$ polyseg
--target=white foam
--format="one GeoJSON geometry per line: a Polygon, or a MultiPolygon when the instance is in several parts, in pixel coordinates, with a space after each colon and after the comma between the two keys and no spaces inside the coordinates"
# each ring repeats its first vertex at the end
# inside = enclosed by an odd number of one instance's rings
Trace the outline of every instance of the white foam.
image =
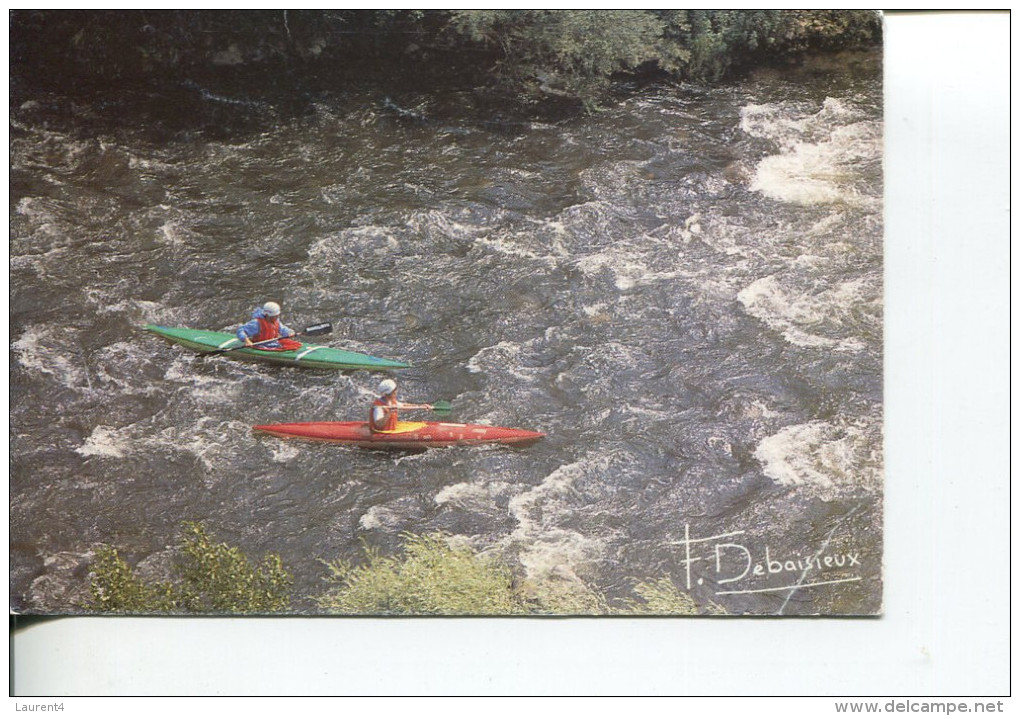
{"type": "Polygon", "coordinates": [[[401,515],[395,510],[384,505],[374,505],[367,510],[359,520],[359,526],[366,530],[387,528],[398,525],[403,519],[401,515]]]}
{"type": "Polygon", "coordinates": [[[539,581],[551,579],[563,579],[574,582],[581,586],[586,586],[583,580],[576,574],[576,570],[586,564],[594,562],[601,558],[605,544],[599,539],[585,536],[573,531],[565,530],[550,530],[531,540],[526,549],[519,552],[518,557],[528,579],[539,581]]]}
{"type": "Polygon", "coordinates": [[[706,439],[706,445],[714,450],[722,452],[730,456],[733,456],[733,450],[731,442],[727,438],[720,436],[711,436],[706,439]]]}
{"type": "MultiPolygon", "coordinates": [[[[149,170],[172,171],[174,168],[172,164],[152,157],[142,157],[129,153],[129,167],[136,170],[149,170]]],[[[140,174],[145,175],[145,171],[141,171],[140,174]]],[[[121,148],[125,153],[128,150],[121,148]]]]}
{"type": "Polygon", "coordinates": [[[314,265],[327,265],[331,263],[344,263],[344,256],[351,252],[363,253],[368,250],[379,256],[395,254],[402,245],[391,227],[369,226],[358,226],[346,229],[336,234],[326,236],[312,243],[308,250],[308,256],[314,265]]]}
{"type": "Polygon", "coordinates": [[[236,451],[236,447],[250,435],[250,426],[246,423],[234,420],[220,421],[210,417],[198,419],[198,424],[182,428],[169,428],[162,433],[160,441],[165,445],[168,439],[172,442],[174,447],[196,455],[205,467],[211,474],[220,462],[231,460],[236,451]]]}
{"type": "Polygon", "coordinates": [[[881,298],[866,277],[835,284],[825,290],[809,294],[785,284],[779,275],[770,275],[755,282],[738,293],[738,299],[750,313],[784,336],[790,343],[804,347],[820,347],[852,352],[862,350],[866,344],[857,336],[844,336],[837,339],[820,333],[824,329],[829,333],[849,330],[848,324],[854,311],[865,305],[880,304],[881,298]]]}
{"type": "Polygon", "coordinates": [[[15,204],[15,213],[23,216],[30,217],[45,216],[47,213],[42,201],[37,197],[24,197],[15,204]]]}
{"type": "Polygon", "coordinates": [[[281,441],[279,445],[271,450],[270,457],[273,462],[280,463],[286,463],[298,456],[301,453],[297,446],[291,444],[285,441],[281,441]]]}
{"type": "Polygon", "coordinates": [[[76,388],[88,383],[88,378],[85,370],[75,363],[80,359],[72,347],[77,344],[77,337],[73,332],[44,326],[33,326],[25,331],[22,336],[10,346],[18,355],[19,363],[28,370],[52,376],[63,386],[69,388],[76,388]]]}
{"type": "Polygon", "coordinates": [[[767,420],[776,418],[781,416],[781,413],[773,410],[759,400],[753,400],[749,403],[745,403],[745,417],[752,419],[762,419],[767,420]]]}
{"type": "Polygon", "coordinates": [[[681,274],[676,270],[655,270],[653,264],[655,260],[654,252],[659,242],[647,235],[643,235],[635,242],[621,241],[610,246],[599,252],[589,254],[574,261],[575,267],[590,277],[596,278],[605,271],[612,273],[614,286],[621,292],[628,292],[639,286],[674,279],[681,274]]]}
{"type": "Polygon", "coordinates": [[[802,145],[791,153],[764,158],[758,165],[750,188],[774,199],[807,206],[811,205],[837,202],[845,197],[845,193],[831,172],[824,164],[825,154],[821,147],[814,145],[802,145]]]}
{"type": "Polygon", "coordinates": [[[435,496],[434,502],[439,505],[450,503],[459,506],[465,506],[478,505],[484,503],[491,503],[491,497],[486,487],[473,483],[459,483],[444,488],[435,496]]]}
{"type": "MultiPolygon", "coordinates": [[[[501,225],[502,212],[497,212],[488,218],[484,224],[480,224],[463,221],[459,221],[454,217],[459,213],[448,210],[430,209],[412,213],[406,223],[409,230],[416,236],[432,237],[445,239],[449,237],[468,238],[490,233],[492,225],[501,225]]],[[[463,216],[471,216],[468,212],[463,216]]]]}
{"type": "Polygon", "coordinates": [[[742,109],[741,128],[746,134],[774,141],[780,150],[778,154],[766,157],[758,163],[750,188],[774,200],[800,205],[814,205],[842,202],[852,204],[878,202],[881,197],[865,195],[861,190],[862,169],[881,157],[882,123],[864,119],[864,113],[846,102],[828,97],[820,110],[813,114],[791,103],[778,103],[770,105],[750,105],[742,109]]]}
{"type": "Polygon", "coordinates": [[[561,245],[561,250],[553,254],[544,253],[527,248],[519,243],[516,236],[490,238],[480,237],[475,239],[476,244],[484,246],[497,253],[513,257],[541,263],[554,268],[566,254],[561,245]]]}
{"type": "Polygon", "coordinates": [[[597,537],[586,535],[560,525],[561,519],[574,514],[574,504],[579,497],[575,489],[575,483],[593,471],[604,475],[612,461],[608,456],[581,460],[559,467],[547,476],[541,484],[510,499],[508,508],[510,513],[518,522],[518,526],[505,541],[516,548],[518,556],[528,578],[539,580],[554,577],[578,580],[574,572],[577,567],[598,560],[604,549],[604,541],[597,537]]]}
{"type": "Polygon", "coordinates": [[[651,421],[658,420],[668,419],[674,415],[674,410],[669,410],[655,409],[636,404],[628,404],[621,407],[620,412],[627,415],[632,415],[641,420],[642,423],[647,423],[651,421]]]}
{"type": "Polygon", "coordinates": [[[154,432],[151,420],[119,427],[100,425],[94,427],[92,433],[75,452],[85,457],[124,458],[135,453],[160,449],[170,449],[194,455],[211,474],[221,462],[231,460],[239,444],[249,435],[250,427],[239,421],[218,421],[212,418],[200,418],[196,424],[166,427],[154,432]]]}
{"type": "Polygon", "coordinates": [[[112,386],[122,395],[155,395],[160,393],[160,386],[141,377],[138,368],[138,364],[145,361],[149,355],[139,357],[137,345],[126,341],[120,341],[99,349],[92,357],[92,363],[95,367],[96,385],[108,391],[112,386]]]}
{"type": "MultiPolygon", "coordinates": [[[[167,380],[187,387],[189,397],[200,402],[215,405],[224,405],[236,400],[242,391],[242,384],[234,377],[221,378],[216,375],[203,375],[193,370],[193,364],[196,359],[192,353],[177,355],[168,365],[163,377],[167,380]]],[[[227,370],[236,371],[248,370],[248,366],[238,363],[230,363],[225,366],[227,370]]]]}
{"type": "Polygon", "coordinates": [[[533,382],[542,369],[524,366],[524,358],[529,354],[527,350],[529,345],[540,339],[535,339],[522,345],[507,341],[502,341],[497,344],[480,349],[477,353],[468,360],[466,366],[470,372],[477,373],[498,372],[504,375],[509,375],[525,383],[533,382]]]}
{"type": "Polygon", "coordinates": [[[163,305],[155,302],[137,299],[127,299],[113,302],[109,302],[89,291],[89,299],[95,306],[96,313],[104,315],[125,313],[141,323],[171,323],[175,318],[174,313],[163,305]]]}
{"type": "Polygon", "coordinates": [[[132,441],[129,435],[118,429],[100,425],[95,427],[92,433],[80,447],[76,448],[76,452],[85,457],[124,458],[131,450],[132,441]]]}
{"type": "Polygon", "coordinates": [[[160,228],[160,232],[168,245],[175,247],[185,246],[187,234],[181,222],[176,220],[172,220],[165,222],[160,228]]]}
{"type": "Polygon", "coordinates": [[[779,485],[807,489],[814,495],[829,499],[858,490],[876,494],[881,488],[882,476],[881,431],[873,422],[861,420],[855,423],[841,425],[820,421],[789,426],[760,442],[754,455],[762,465],[765,474],[779,485]]]}

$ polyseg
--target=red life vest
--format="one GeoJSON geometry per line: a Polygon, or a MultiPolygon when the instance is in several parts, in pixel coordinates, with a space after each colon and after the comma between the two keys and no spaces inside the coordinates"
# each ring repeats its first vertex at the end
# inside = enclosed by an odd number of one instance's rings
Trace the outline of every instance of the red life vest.
{"type": "Polygon", "coordinates": [[[277,318],[269,319],[262,317],[257,318],[259,326],[259,333],[253,338],[253,342],[257,342],[269,341],[279,337],[279,321],[277,318]]]}
{"type": "Polygon", "coordinates": [[[398,420],[398,414],[397,405],[388,401],[383,398],[378,398],[373,401],[373,405],[369,414],[369,426],[372,431],[390,431],[396,428],[398,420]],[[384,420],[380,423],[376,422],[374,413],[376,407],[382,407],[387,411],[384,420]]]}
{"type": "Polygon", "coordinates": [[[278,350],[282,351],[299,349],[302,345],[300,342],[285,338],[279,338],[279,318],[268,319],[264,317],[258,317],[259,333],[252,339],[254,343],[258,343],[278,339],[279,347],[269,347],[264,345],[255,347],[264,350],[278,350]]]}

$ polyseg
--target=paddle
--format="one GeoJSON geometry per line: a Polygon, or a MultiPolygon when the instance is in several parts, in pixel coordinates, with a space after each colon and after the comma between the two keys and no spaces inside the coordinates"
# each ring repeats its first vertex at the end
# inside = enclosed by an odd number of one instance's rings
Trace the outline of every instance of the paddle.
{"type": "Polygon", "coordinates": [[[442,400],[431,404],[399,404],[399,409],[404,410],[430,410],[438,414],[448,414],[453,410],[450,401],[442,400]]]}
{"type": "MultiPolygon", "coordinates": [[[[325,335],[331,333],[333,329],[332,324],[327,322],[310,326],[286,338],[292,338],[298,336],[314,336],[325,335]]],[[[236,346],[202,353],[201,355],[206,357],[211,356],[218,355],[243,348],[252,347],[272,342],[278,340],[278,338],[274,338],[263,341],[256,342],[249,346],[242,343],[236,346]]]]}
{"type": "Polygon", "coordinates": [[[452,411],[452,406],[450,401],[442,400],[436,402],[432,404],[432,411],[438,414],[447,415],[452,411]]]}

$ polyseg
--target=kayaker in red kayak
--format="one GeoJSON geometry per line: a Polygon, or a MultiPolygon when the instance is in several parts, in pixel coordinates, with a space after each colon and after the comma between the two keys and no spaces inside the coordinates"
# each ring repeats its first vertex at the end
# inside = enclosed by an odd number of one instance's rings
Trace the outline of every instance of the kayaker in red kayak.
{"type": "Polygon", "coordinates": [[[398,423],[398,409],[421,409],[430,410],[434,407],[430,404],[415,404],[401,403],[397,397],[397,383],[391,379],[385,379],[379,384],[378,389],[379,396],[373,402],[369,417],[369,426],[372,432],[384,432],[396,430],[398,423]]]}
{"type": "Polygon", "coordinates": [[[254,309],[252,320],[240,327],[236,334],[237,339],[247,346],[262,350],[286,351],[299,349],[302,344],[289,338],[296,335],[296,331],[282,324],[280,320],[281,308],[278,303],[270,301],[261,306],[254,309]]]}

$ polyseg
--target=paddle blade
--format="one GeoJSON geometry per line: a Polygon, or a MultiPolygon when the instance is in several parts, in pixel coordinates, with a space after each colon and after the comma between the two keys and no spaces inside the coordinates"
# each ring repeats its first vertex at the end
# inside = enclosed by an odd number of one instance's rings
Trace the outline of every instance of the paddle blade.
{"type": "Polygon", "coordinates": [[[443,400],[432,403],[432,411],[436,413],[445,414],[449,414],[452,410],[452,404],[448,401],[443,400]]]}
{"type": "Polygon", "coordinates": [[[332,332],[333,328],[332,324],[327,322],[306,327],[301,333],[302,335],[309,336],[315,336],[328,334],[332,332]]]}

